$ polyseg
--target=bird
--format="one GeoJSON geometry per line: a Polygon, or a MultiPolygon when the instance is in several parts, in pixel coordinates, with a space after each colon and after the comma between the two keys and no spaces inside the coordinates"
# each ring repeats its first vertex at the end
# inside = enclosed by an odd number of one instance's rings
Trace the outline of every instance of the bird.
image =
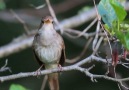
{"type": "MultiPolygon", "coordinates": [[[[43,64],[43,68],[47,70],[48,69],[50,69],[59,68],[60,64],[62,66],[64,64],[66,56],[65,58],[65,46],[64,41],[60,34],[56,32],[55,28],[54,27],[53,21],[54,23],[54,21],[52,16],[47,16],[43,18],[42,17],[41,21],[38,31],[34,38],[32,45],[32,47],[35,57],[41,67],[43,64]]],[[[50,89],[51,90],[59,90],[59,84],[58,77],[58,73],[50,73],[52,74],[48,74],[48,81],[50,89]]]]}

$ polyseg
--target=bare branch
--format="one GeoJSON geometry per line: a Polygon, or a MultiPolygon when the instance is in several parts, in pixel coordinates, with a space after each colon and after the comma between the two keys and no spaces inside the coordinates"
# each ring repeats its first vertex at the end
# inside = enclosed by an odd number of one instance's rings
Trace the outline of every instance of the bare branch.
{"type": "MultiPolygon", "coordinates": [[[[68,29],[63,29],[65,30],[64,34],[71,38],[75,39],[76,36],[74,36],[82,33],[80,30],[68,29]],[[75,34],[76,35],[71,35],[71,34],[75,34]]],[[[96,32],[92,32],[90,33],[86,33],[81,36],[84,36],[86,38],[92,37],[96,35],[96,32]]],[[[100,36],[105,36],[105,34],[100,32],[100,33],[97,34],[100,36]]]]}
{"type": "MultiPolygon", "coordinates": [[[[83,31],[78,34],[76,35],[78,36],[72,36],[72,38],[78,38],[82,36],[95,24],[97,20],[97,18],[95,18],[83,31]]],[[[68,29],[67,28],[67,30],[68,30],[68,29]]],[[[68,35],[68,34],[67,33],[67,35],[68,35]]]]}
{"type": "Polygon", "coordinates": [[[13,53],[15,53],[19,51],[23,50],[31,46],[33,38],[34,37],[28,37],[22,36],[18,38],[17,39],[16,41],[12,41],[12,42],[4,46],[0,47],[0,58],[5,57],[3,56],[7,56],[13,53]]]}
{"type": "Polygon", "coordinates": [[[46,83],[48,78],[47,75],[45,75],[42,83],[41,90],[45,90],[46,83]]]}
{"type": "Polygon", "coordinates": [[[26,34],[28,35],[29,34],[29,30],[24,20],[23,20],[11,9],[10,11],[14,16],[23,26],[26,34]]]}
{"type": "Polygon", "coordinates": [[[38,5],[40,6],[35,6],[32,4],[30,4],[30,6],[35,8],[36,9],[40,9],[45,7],[46,5],[47,4],[38,5]]]}
{"type": "Polygon", "coordinates": [[[8,62],[8,60],[5,60],[5,65],[0,68],[0,72],[3,72],[9,70],[7,71],[12,72],[10,68],[8,66],[7,68],[8,62]]]}
{"type": "MultiPolygon", "coordinates": [[[[45,16],[49,14],[49,11],[47,7],[44,7],[46,8],[36,10],[32,8],[28,8],[28,9],[26,8],[22,9],[14,10],[17,14],[17,15],[23,19],[27,24],[31,24],[31,22],[35,20],[36,18],[37,20],[37,16],[38,17],[42,18],[40,17],[45,16]]],[[[56,14],[64,13],[75,8],[76,7],[77,7],[89,1],[85,0],[64,0],[66,1],[57,4],[53,4],[52,6],[55,11],[56,14]],[[74,1],[74,5],[73,3],[74,1]]],[[[15,20],[12,16],[12,12],[11,14],[8,10],[3,10],[5,11],[1,11],[0,14],[0,19],[8,22],[16,22],[16,18],[15,20]]]]}
{"type": "Polygon", "coordinates": [[[100,37],[100,39],[99,39],[95,48],[93,52],[93,55],[96,54],[97,51],[104,37],[100,37]]]}
{"type": "Polygon", "coordinates": [[[94,38],[92,46],[93,51],[94,51],[98,40],[99,36],[98,34],[100,30],[100,26],[99,21],[98,21],[97,25],[95,38],[94,38]]]}
{"type": "Polygon", "coordinates": [[[63,33],[63,31],[61,26],[60,25],[58,20],[52,7],[49,0],[46,0],[46,2],[48,6],[48,8],[52,17],[53,17],[56,24],[59,28],[61,32],[62,35],[63,33]]]}
{"type": "MultiPolygon", "coordinates": [[[[100,62],[106,63],[106,60],[104,59],[99,58],[95,56],[92,55],[83,60],[75,64],[70,66],[62,67],[62,70],[61,71],[68,71],[75,70],[79,71],[83,73],[86,73],[84,74],[92,79],[92,80],[95,79],[103,78],[104,79],[116,82],[120,82],[129,81],[129,78],[117,79],[103,75],[99,75],[90,73],[89,70],[93,68],[93,66],[92,66],[89,68],[88,69],[80,67],[82,64],[88,63],[92,61],[93,60],[98,61],[102,61],[100,62]]],[[[33,76],[37,76],[38,75],[34,72],[25,72],[27,73],[22,73],[6,76],[1,76],[0,79],[1,83],[2,82],[15,79],[27,77],[33,76]]],[[[45,70],[41,71],[41,74],[39,75],[44,75],[56,72],[60,72],[60,70],[61,69],[55,68],[57,69],[53,69],[45,70]]]]}
{"type": "Polygon", "coordinates": [[[78,55],[77,57],[73,57],[75,58],[68,60],[70,59],[66,59],[66,63],[74,63],[78,61],[85,53],[88,47],[93,39],[92,36],[86,43],[84,48],[80,54],[81,55],[78,55]]]}
{"type": "MultiPolygon", "coordinates": [[[[82,68],[81,65],[89,63],[93,61],[101,62],[105,64],[110,63],[111,63],[111,59],[105,59],[98,57],[95,56],[96,53],[99,48],[102,41],[104,37],[102,36],[101,35],[99,39],[99,35],[102,34],[104,33],[99,31],[101,30],[102,27],[103,31],[104,30],[109,42],[109,39],[100,20],[101,19],[99,15],[96,7],[95,0],[93,0],[94,2],[95,8],[91,9],[90,11],[84,12],[68,19],[66,19],[59,23],[57,19],[54,11],[49,1],[50,0],[46,0],[46,2],[48,6],[49,10],[51,14],[54,18],[57,25],[56,30],[60,31],[58,30],[60,29],[62,33],[62,29],[64,30],[65,34],[73,38],[77,38],[81,36],[87,37],[86,38],[86,39],[91,36],[90,42],[86,44],[84,49],[78,58],[77,56],[73,62],[77,61],[77,59],[81,59],[80,58],[84,53],[84,52],[87,48],[92,40],[93,36],[95,36],[94,40],[93,41],[93,53],[88,57],[82,60],[75,64],[70,66],[62,67],[61,70],[58,68],[47,70],[45,70],[41,71],[41,75],[44,75],[56,72],[60,72],[69,71],[74,70],[79,71],[83,73],[90,78],[91,78],[91,81],[96,82],[97,82],[97,79],[101,78],[112,81],[116,82],[126,88],[122,83],[122,82],[127,81],[129,81],[129,76],[128,78],[118,79],[115,77],[109,77],[105,75],[99,75],[91,73],[90,74],[90,70],[94,68],[95,65],[90,66],[92,67],[86,68],[82,68]],[[96,18],[95,17],[97,13],[98,22],[96,30],[96,32],[88,33],[87,34],[87,29],[88,31],[90,27],[94,25],[97,19],[94,20],[87,28],[82,31],[75,30],[71,29],[66,29],[69,28],[76,27],[94,18],[96,18]],[[75,34],[76,36],[71,36],[75,34]],[[95,12],[96,9],[96,14],[95,12]],[[101,26],[101,28],[99,27],[101,26]]],[[[3,57],[11,54],[22,50],[31,46],[33,38],[33,34],[32,36],[25,36],[23,35],[18,38],[12,41],[11,43],[0,48],[0,57],[3,57]]],[[[2,82],[19,78],[21,78],[33,76],[37,76],[36,72],[25,72],[27,73],[22,73],[11,75],[6,76],[2,76],[0,77],[0,81],[2,82]]],[[[22,23],[25,29],[27,31],[25,23],[17,14],[12,11],[12,12],[17,19],[22,23]]],[[[6,67],[7,63],[6,61],[6,64],[1,68],[0,73],[2,70],[4,71],[9,68],[6,67]]],[[[44,82],[42,88],[44,88],[46,83],[47,78],[44,78],[44,82]]],[[[125,64],[122,65],[127,68],[125,64]]],[[[110,45],[110,42],[109,43],[110,45]]],[[[112,51],[111,52],[112,54],[112,51]]]]}

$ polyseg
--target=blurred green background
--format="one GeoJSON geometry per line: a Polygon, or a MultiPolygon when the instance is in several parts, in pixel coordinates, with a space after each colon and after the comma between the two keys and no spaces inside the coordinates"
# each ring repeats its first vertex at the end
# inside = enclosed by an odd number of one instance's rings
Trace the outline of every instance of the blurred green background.
{"type": "MultiPolygon", "coordinates": [[[[42,16],[42,14],[38,13],[33,13],[33,11],[37,11],[30,5],[38,6],[45,3],[45,1],[43,0],[0,0],[0,16],[4,16],[3,13],[5,13],[5,17],[2,17],[5,19],[0,18],[0,47],[9,43],[14,39],[24,33],[24,29],[21,23],[20,24],[17,20],[11,21],[10,17],[14,16],[8,16],[8,13],[5,12],[11,12],[8,10],[12,9],[17,12],[24,13],[28,13],[28,15],[36,16],[34,20],[27,19],[27,24],[29,28],[30,29],[37,29],[40,22],[40,20],[42,16]],[[8,18],[10,19],[9,21],[8,18]]],[[[92,82],[89,77],[86,77],[85,74],[81,73],[77,71],[68,71],[70,72],[65,72],[61,73],[59,78],[60,84],[60,90],[108,90],[118,90],[117,84],[113,82],[102,79],[96,80],[99,82],[92,82]]],[[[28,72],[35,71],[40,67],[34,58],[33,53],[31,48],[27,49],[22,51],[0,59],[0,66],[2,67],[4,64],[6,59],[8,59],[8,67],[10,67],[12,71],[12,74],[8,71],[0,73],[0,76],[3,76],[10,75],[22,72],[28,72]]],[[[23,78],[14,80],[6,81],[2,83],[0,83],[0,90],[9,90],[9,87],[13,84],[19,84],[23,86],[29,90],[40,90],[42,82],[44,76],[40,77],[41,78],[33,77],[23,78]]],[[[64,35],[64,39],[66,47],[66,57],[70,59],[80,54],[83,49],[84,45],[86,42],[85,38],[80,38],[76,40],[74,39],[69,38],[64,35]]],[[[84,7],[93,7],[93,1],[91,0],[80,0],[80,2],[82,1],[86,1],[77,6],[72,9],[56,14],[60,21],[61,20],[73,16],[77,14],[82,11],[84,7]]],[[[95,66],[95,67],[91,72],[95,73],[96,74],[104,74],[106,71],[104,66],[102,63],[94,62],[95,66]]],[[[52,4],[53,5],[55,5],[69,0],[50,0],[52,4]]],[[[75,28],[81,30],[87,26],[90,22],[88,22],[83,25],[75,28]]],[[[129,71],[124,69],[126,68],[120,67],[119,66],[118,72],[123,70],[127,73],[129,71]]],[[[85,55],[83,58],[89,55],[91,51],[90,48],[86,51],[89,53],[85,53],[85,55]]],[[[45,90],[49,90],[48,85],[46,85],[45,90]]],[[[91,28],[91,31],[94,31],[95,26],[91,28]]],[[[84,67],[92,65],[93,63],[92,63],[88,65],[84,65],[84,67]]],[[[74,0],[72,0],[72,1],[74,5],[74,0]]],[[[100,0],[95,1],[98,3],[99,1],[100,0]]],[[[128,74],[126,73],[122,72],[126,75],[128,74]]],[[[64,64],[67,65],[71,65],[69,64],[64,64]]],[[[41,12],[44,13],[46,12],[41,12]]]]}

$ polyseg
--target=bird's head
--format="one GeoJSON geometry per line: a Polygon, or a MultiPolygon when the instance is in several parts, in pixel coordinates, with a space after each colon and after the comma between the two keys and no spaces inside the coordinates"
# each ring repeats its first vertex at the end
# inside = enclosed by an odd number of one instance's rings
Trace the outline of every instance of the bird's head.
{"type": "Polygon", "coordinates": [[[46,30],[46,29],[50,30],[53,29],[53,18],[51,16],[47,16],[41,19],[41,23],[39,29],[42,28],[46,30]]]}
{"type": "Polygon", "coordinates": [[[53,22],[53,18],[51,16],[47,16],[43,18],[42,17],[42,22],[45,24],[52,24],[53,22]]]}

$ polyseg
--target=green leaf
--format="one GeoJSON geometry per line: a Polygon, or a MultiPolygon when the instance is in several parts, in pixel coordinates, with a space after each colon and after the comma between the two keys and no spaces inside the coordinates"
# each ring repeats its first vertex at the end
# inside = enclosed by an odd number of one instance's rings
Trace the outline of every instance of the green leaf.
{"type": "Polygon", "coordinates": [[[111,29],[112,25],[112,22],[116,20],[123,21],[125,18],[127,14],[122,5],[116,0],[101,0],[98,6],[98,11],[102,18],[102,19],[106,25],[107,24],[111,29]]]}
{"type": "Polygon", "coordinates": [[[120,27],[122,31],[124,30],[125,31],[129,31],[129,24],[125,23],[121,23],[120,26],[120,27]]]}
{"type": "Polygon", "coordinates": [[[104,26],[107,31],[112,35],[118,36],[117,37],[127,50],[129,50],[129,24],[125,23],[123,23],[124,20],[127,14],[122,5],[116,0],[101,0],[98,6],[98,10],[100,15],[101,15],[102,19],[103,20],[105,24],[104,26]]]}
{"type": "Polygon", "coordinates": [[[104,28],[108,31],[109,34],[114,35],[116,33],[112,30],[110,29],[112,28],[108,28],[110,27],[106,24],[104,24],[104,28]]]}
{"type": "Polygon", "coordinates": [[[128,49],[126,50],[129,50],[129,31],[127,34],[126,32],[125,39],[126,45],[124,46],[128,49]]]}
{"type": "Polygon", "coordinates": [[[121,27],[118,28],[118,26],[120,26],[118,21],[114,21],[112,24],[112,29],[115,33],[115,34],[117,37],[127,50],[129,50],[129,31],[125,30],[121,30],[121,27]],[[119,30],[119,28],[120,28],[120,29],[119,30]]]}
{"type": "Polygon", "coordinates": [[[29,90],[24,87],[18,84],[12,84],[9,89],[10,90],[29,90]]]}
{"type": "Polygon", "coordinates": [[[111,25],[113,21],[117,19],[116,13],[115,12],[112,6],[113,5],[111,5],[109,0],[101,0],[98,6],[98,11],[102,18],[102,19],[104,22],[106,24],[111,28],[112,25],[111,25]]]}
{"type": "Polygon", "coordinates": [[[125,18],[127,14],[125,10],[124,9],[124,8],[118,1],[114,0],[110,0],[110,4],[111,4],[116,14],[117,18],[119,21],[123,21],[125,18]]]}

